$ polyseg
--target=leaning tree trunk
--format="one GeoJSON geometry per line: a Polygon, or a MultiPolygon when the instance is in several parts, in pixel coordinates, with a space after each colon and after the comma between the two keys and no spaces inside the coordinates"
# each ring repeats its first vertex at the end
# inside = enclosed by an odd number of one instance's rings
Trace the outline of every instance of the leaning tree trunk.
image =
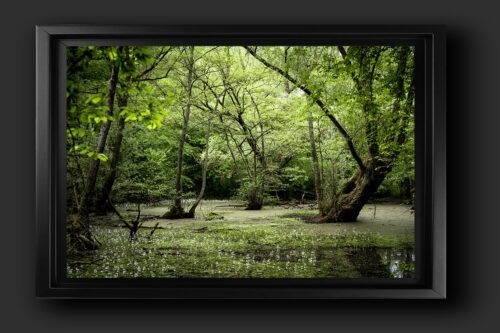
{"type": "Polygon", "coordinates": [[[211,124],[212,118],[210,117],[208,121],[206,137],[206,140],[205,155],[202,166],[202,183],[200,191],[198,196],[196,200],[191,207],[188,213],[185,214],[186,217],[194,217],[195,215],[195,211],[197,207],[203,198],[206,187],[207,171],[208,165],[209,143],[211,124]]]}
{"type": "MultiPolygon", "coordinates": [[[[82,193],[78,212],[69,230],[70,242],[70,248],[77,250],[91,250],[96,249],[98,244],[93,235],[90,229],[89,216],[99,168],[100,164],[100,160],[94,157],[90,162],[83,194],[82,193]]],[[[107,97],[108,116],[113,116],[115,94],[118,81],[119,63],[112,66],[107,97]]],[[[94,151],[95,155],[103,153],[111,124],[111,120],[106,120],[101,127],[96,146],[94,151]]],[[[122,47],[118,47],[118,53],[121,53],[122,47]]]]}
{"type": "MultiPolygon", "coordinates": [[[[97,202],[96,209],[96,214],[102,215],[106,215],[107,212],[113,210],[109,202],[109,196],[115,181],[116,177],[117,170],[120,159],[120,155],[123,138],[123,133],[125,126],[125,116],[119,116],[116,134],[113,146],[113,150],[111,159],[109,172],[106,178],[102,189],[101,194],[97,202]]],[[[127,106],[128,102],[128,97],[118,95],[117,99],[119,111],[123,109],[127,106]]]]}
{"type": "Polygon", "coordinates": [[[376,191],[391,169],[391,164],[379,164],[367,163],[365,171],[357,171],[345,185],[342,192],[338,197],[334,198],[328,207],[324,207],[320,213],[313,221],[320,222],[355,222],[362,208],[376,191]]]}
{"type": "MultiPolygon", "coordinates": [[[[368,145],[369,159],[365,164],[365,169],[357,171],[353,177],[346,183],[340,196],[334,199],[328,211],[323,213],[322,222],[355,222],[361,210],[368,200],[376,191],[392,168],[392,165],[399,152],[399,148],[395,150],[391,156],[381,160],[377,126],[374,115],[376,107],[372,93],[372,87],[375,69],[380,53],[378,52],[372,56],[372,62],[368,61],[369,48],[361,48],[358,60],[359,72],[351,73],[356,85],[358,94],[361,98],[363,112],[367,124],[365,130],[368,145]]],[[[407,61],[409,50],[406,46],[398,50],[397,57],[398,62],[394,93],[393,113],[400,113],[401,103],[405,98],[404,80],[407,70],[407,61]]],[[[409,111],[414,96],[410,87],[407,98],[407,104],[403,113],[409,111]]],[[[346,58],[346,52],[343,48],[339,47],[341,54],[346,58]]],[[[403,124],[398,131],[405,129],[403,124]]],[[[401,146],[404,141],[399,142],[401,146]]]]}
{"type": "Polygon", "coordinates": [[[177,165],[176,184],[176,192],[173,206],[161,217],[171,219],[177,219],[185,217],[185,213],[182,204],[182,184],[183,162],[184,147],[191,109],[191,100],[193,80],[194,62],[194,47],[190,46],[190,55],[187,68],[188,72],[187,77],[187,100],[185,110],[183,114],[183,125],[179,141],[177,165]]]}

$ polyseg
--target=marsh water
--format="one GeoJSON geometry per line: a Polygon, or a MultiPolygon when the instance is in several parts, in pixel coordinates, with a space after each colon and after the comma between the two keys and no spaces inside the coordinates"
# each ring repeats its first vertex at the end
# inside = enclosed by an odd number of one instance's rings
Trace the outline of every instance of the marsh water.
{"type": "MultiPolygon", "coordinates": [[[[203,202],[195,219],[167,220],[153,217],[161,214],[165,207],[148,207],[143,210],[144,214],[143,230],[139,230],[138,239],[132,243],[127,240],[127,231],[115,218],[94,220],[95,233],[103,245],[92,257],[79,259],[68,263],[68,277],[155,277],[178,278],[188,277],[219,278],[415,278],[415,259],[413,233],[414,229],[414,217],[408,206],[393,204],[365,205],[357,222],[345,223],[312,224],[303,222],[300,216],[315,214],[314,208],[301,206],[290,209],[282,207],[265,207],[259,211],[247,211],[228,202],[203,202]],[[158,222],[158,228],[151,239],[147,237],[158,222]]],[[[125,213],[127,207],[121,207],[125,213]]]]}

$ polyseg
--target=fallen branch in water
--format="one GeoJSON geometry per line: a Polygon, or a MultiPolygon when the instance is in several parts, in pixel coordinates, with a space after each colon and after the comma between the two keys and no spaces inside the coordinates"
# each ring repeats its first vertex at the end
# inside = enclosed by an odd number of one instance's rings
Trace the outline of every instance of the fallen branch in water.
{"type": "Polygon", "coordinates": [[[149,235],[148,236],[148,240],[150,240],[153,235],[159,224],[159,222],[157,222],[154,226],[149,235]]]}

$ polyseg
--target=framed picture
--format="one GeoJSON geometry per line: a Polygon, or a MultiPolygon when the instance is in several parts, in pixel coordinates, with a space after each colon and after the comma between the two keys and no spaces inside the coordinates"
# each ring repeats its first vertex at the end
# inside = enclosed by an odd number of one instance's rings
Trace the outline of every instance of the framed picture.
{"type": "Polygon", "coordinates": [[[446,298],[446,234],[445,29],[440,26],[37,26],[37,122],[36,163],[37,261],[36,296],[54,298],[446,298]]]}

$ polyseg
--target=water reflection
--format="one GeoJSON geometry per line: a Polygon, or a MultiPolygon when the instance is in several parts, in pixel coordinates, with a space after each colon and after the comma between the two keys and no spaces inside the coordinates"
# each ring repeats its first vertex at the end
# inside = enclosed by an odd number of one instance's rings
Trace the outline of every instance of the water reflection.
{"type": "Polygon", "coordinates": [[[363,277],[394,278],[415,278],[415,256],[413,248],[386,248],[382,249],[378,248],[361,248],[349,252],[348,256],[351,262],[363,277]]]}
{"type": "Polygon", "coordinates": [[[396,278],[415,278],[415,256],[413,248],[406,248],[402,249],[379,249],[378,251],[381,257],[382,262],[387,264],[391,272],[391,277],[396,278]]]}
{"type": "Polygon", "coordinates": [[[342,251],[355,269],[361,277],[370,278],[415,278],[415,256],[413,248],[382,248],[366,247],[341,249],[332,247],[317,247],[313,249],[302,249],[298,250],[292,249],[257,250],[252,252],[246,253],[227,251],[220,251],[230,255],[240,255],[245,257],[245,261],[249,263],[254,262],[262,262],[266,263],[275,262],[285,262],[287,265],[291,263],[301,261],[313,266],[319,266],[323,263],[327,262],[331,263],[331,270],[337,269],[334,260],[336,252],[342,251]]]}

